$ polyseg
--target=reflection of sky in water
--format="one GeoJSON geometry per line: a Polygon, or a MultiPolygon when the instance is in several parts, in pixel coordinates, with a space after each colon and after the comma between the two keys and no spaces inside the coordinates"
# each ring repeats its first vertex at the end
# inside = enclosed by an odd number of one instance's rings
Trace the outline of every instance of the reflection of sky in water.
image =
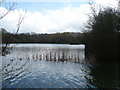
{"type": "MultiPolygon", "coordinates": [[[[75,88],[76,87],[82,88],[90,86],[91,87],[95,87],[90,84],[89,83],[87,79],[88,78],[93,78],[89,76],[90,71],[89,68],[83,65],[72,63],[71,62],[65,63],[46,61],[48,62],[44,61],[34,61],[33,63],[32,61],[32,65],[29,68],[29,69],[24,72],[20,73],[20,75],[14,77],[4,82],[3,83],[3,87],[7,87],[22,88],[20,87],[25,88],[25,87],[29,88],[27,87],[38,88],[50,87],[53,88],[51,87],[55,88],[53,87],[59,88],[64,87],[68,88],[69,87],[75,88]],[[83,70],[85,67],[86,71],[83,70]]],[[[19,72],[17,72],[12,74],[13,76],[17,73],[19,72]]]]}
{"type": "Polygon", "coordinates": [[[30,44],[25,45],[27,44],[22,45],[22,44],[15,47],[14,47],[10,54],[5,57],[2,58],[3,61],[4,59],[3,66],[4,69],[4,66],[8,66],[3,70],[3,80],[6,79],[8,79],[3,82],[3,87],[22,88],[31,88],[29,87],[36,88],[45,88],[43,87],[52,88],[62,88],[60,87],[68,88],[70,87],[75,88],[75,87],[79,88],[90,87],[94,87],[93,85],[89,83],[89,80],[93,79],[91,78],[93,77],[88,74],[90,74],[90,70],[88,66],[83,64],[69,62],[70,60],[72,61],[76,60],[76,61],[85,59],[84,58],[84,48],[80,48],[82,47],[79,45],[58,45],[34,44],[32,47],[30,44]],[[68,62],[62,62],[56,61],[58,62],[48,61],[44,61],[46,60],[53,59],[51,60],[57,59],[58,61],[59,57],[61,59],[68,60],[68,62]],[[9,74],[6,72],[10,72],[9,74]]]}
{"type": "Polygon", "coordinates": [[[79,45],[55,44],[49,45],[51,44],[22,44],[18,45],[13,45],[14,47],[8,55],[0,57],[1,59],[2,57],[2,80],[0,77],[0,84],[2,84],[3,88],[70,88],[86,88],[90,87],[107,88],[118,88],[119,90],[120,84],[120,77],[119,79],[120,74],[119,69],[120,71],[120,67],[119,63],[103,63],[99,65],[94,65],[89,63],[88,61],[84,60],[84,48],[83,48],[79,45]]]}
{"type": "Polygon", "coordinates": [[[60,48],[58,47],[67,48],[83,48],[84,50],[85,46],[86,45],[80,44],[81,45],[77,45],[63,44],[11,44],[11,46],[20,47],[37,47],[46,48],[44,47],[49,48],[49,47],[52,48],[60,48]]]}

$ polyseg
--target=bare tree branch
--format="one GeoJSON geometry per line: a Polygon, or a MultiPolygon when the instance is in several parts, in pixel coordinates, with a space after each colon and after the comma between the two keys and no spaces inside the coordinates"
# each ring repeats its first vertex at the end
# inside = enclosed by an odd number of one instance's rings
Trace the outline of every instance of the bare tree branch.
{"type": "Polygon", "coordinates": [[[25,15],[21,15],[19,12],[19,17],[17,25],[16,33],[18,33],[18,32],[23,21],[25,17],[26,13],[26,10],[24,14],[25,15]]]}
{"type": "MultiPolygon", "coordinates": [[[[19,17],[16,30],[15,29],[16,33],[15,31],[16,34],[19,32],[21,25],[25,18],[26,12],[26,10],[24,14],[25,15],[23,15],[19,13],[19,17]]],[[[7,48],[9,47],[10,43],[10,34],[7,39],[7,43],[6,41],[5,46],[2,46],[2,55],[6,54],[5,53],[7,48]]]]}
{"type": "MultiPolygon", "coordinates": [[[[10,11],[14,9],[15,3],[12,3],[12,4],[5,13],[1,16],[0,15],[0,20],[4,18],[10,11]]],[[[2,2],[0,2],[1,3],[0,6],[3,2],[4,0],[2,0],[2,2]]]]}
{"type": "MultiPolygon", "coordinates": [[[[19,14],[19,16],[16,30],[15,31],[16,35],[20,29],[20,27],[25,17],[26,13],[26,10],[25,12],[22,16],[22,14],[18,12],[19,14]]],[[[8,51],[6,51],[8,48],[10,44],[10,34],[7,39],[5,44],[3,45],[2,46],[2,55],[3,55],[8,51]]],[[[6,12],[2,14],[4,15],[0,16],[0,20],[1,20],[10,13],[11,10],[14,10],[15,4],[16,3],[12,3],[11,5],[10,3],[10,8],[9,6],[7,11],[4,11],[6,12]]],[[[0,1],[0,7],[5,1],[6,0],[1,0],[3,1],[0,1]]]]}

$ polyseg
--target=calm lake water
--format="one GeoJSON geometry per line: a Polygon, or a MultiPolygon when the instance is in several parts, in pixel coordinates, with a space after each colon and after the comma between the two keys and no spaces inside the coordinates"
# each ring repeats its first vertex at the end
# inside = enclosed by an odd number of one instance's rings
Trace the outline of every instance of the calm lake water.
{"type": "Polygon", "coordinates": [[[2,79],[0,79],[0,83],[2,83],[2,87],[5,88],[116,88],[120,89],[120,67],[118,63],[105,63],[98,65],[100,64],[92,64],[85,60],[85,50],[84,52],[85,46],[83,45],[78,45],[58,44],[15,44],[17,45],[12,45],[13,47],[10,51],[10,53],[5,56],[0,57],[1,59],[2,57],[2,71],[1,69],[2,75],[2,79]]]}

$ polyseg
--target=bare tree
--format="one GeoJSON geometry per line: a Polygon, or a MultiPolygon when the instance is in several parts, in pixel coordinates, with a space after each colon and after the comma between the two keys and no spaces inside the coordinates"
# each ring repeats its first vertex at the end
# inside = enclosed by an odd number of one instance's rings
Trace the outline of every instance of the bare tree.
{"type": "MultiPolygon", "coordinates": [[[[5,53],[7,53],[9,51],[10,47],[9,48],[10,44],[10,34],[7,38],[7,42],[6,40],[5,44],[2,44],[2,48],[0,49],[2,49],[0,55],[5,55],[5,53]]],[[[25,17],[26,13],[26,10],[23,16],[20,12],[18,12],[19,16],[16,28],[15,33],[17,34],[19,31],[22,23],[25,17]]],[[[14,3],[10,4],[11,5],[7,8],[9,9],[3,13],[0,17],[0,21],[6,16],[10,13],[10,11],[15,9],[15,3],[14,3]]],[[[1,7],[4,2],[4,0],[3,0],[1,2],[0,0],[0,5],[1,7]]],[[[2,36],[2,35],[1,34],[1,36],[2,36]]]]}
{"type": "MultiPolygon", "coordinates": [[[[1,74],[2,72],[2,76],[6,76],[12,73],[14,73],[16,74],[14,76],[14,77],[27,70],[29,67],[30,66],[29,59],[25,60],[25,62],[24,62],[19,66],[17,67],[13,66],[13,64],[22,61],[18,59],[16,60],[11,59],[9,63],[3,66],[4,65],[0,66],[0,72],[1,74]],[[11,70],[8,70],[9,67],[12,67],[11,70]],[[27,64],[27,66],[25,69],[24,67],[26,66],[27,64]],[[17,73],[14,72],[19,72],[17,73]],[[24,68],[24,71],[23,69],[24,68]]],[[[8,36],[6,41],[3,45],[1,40],[2,47],[1,45],[0,48],[1,50],[0,55],[2,55],[2,56],[6,54],[7,50],[11,49],[10,42],[11,38],[10,40],[10,36],[8,36]]],[[[15,30],[15,34],[17,34],[19,32],[21,25],[25,18],[26,12],[25,10],[24,14],[21,14],[18,10],[19,17],[18,18],[17,25],[15,30]]],[[[12,3],[10,7],[7,8],[9,9],[2,14],[1,15],[0,17],[0,21],[4,18],[9,14],[11,10],[14,10],[15,3],[12,3]]],[[[6,1],[2,0],[0,2],[0,6],[2,6],[2,4],[6,1]]],[[[0,83],[10,78],[9,76],[8,78],[4,78],[6,79],[0,81],[0,83]]],[[[1,61],[2,62],[0,59],[0,65],[2,64],[1,61]]],[[[2,38],[2,35],[1,36],[2,38]]]]}
{"type": "MultiPolygon", "coordinates": [[[[9,9],[3,12],[0,12],[1,13],[0,17],[0,21],[6,16],[10,13],[10,11],[14,9],[15,3],[13,3],[9,5],[11,6],[7,7],[9,9]]],[[[3,54],[6,50],[9,44],[9,37],[7,41],[4,45],[2,44],[2,47],[0,49],[0,55],[4,55],[3,54]]],[[[0,3],[0,7],[2,7],[3,3],[4,5],[5,0],[1,0],[0,3]]],[[[0,37],[1,35],[1,42],[0,43],[2,43],[2,33],[1,33],[0,37]]]]}
{"type": "MultiPolygon", "coordinates": [[[[23,15],[19,13],[19,16],[17,26],[15,32],[16,35],[19,31],[21,26],[21,25],[25,18],[26,12],[26,10],[24,14],[25,15],[23,15]]],[[[6,55],[4,54],[8,51],[6,50],[9,50],[10,46],[9,48],[10,44],[10,35],[9,35],[5,44],[2,45],[2,55],[6,55]]]]}

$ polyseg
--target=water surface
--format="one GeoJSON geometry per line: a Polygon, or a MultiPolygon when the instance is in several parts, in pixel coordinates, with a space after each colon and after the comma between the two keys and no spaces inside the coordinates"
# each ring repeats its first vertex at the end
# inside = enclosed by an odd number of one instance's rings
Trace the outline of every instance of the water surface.
{"type": "Polygon", "coordinates": [[[12,45],[14,46],[8,55],[0,57],[2,58],[2,79],[0,83],[2,83],[3,88],[120,88],[120,81],[119,74],[120,76],[119,70],[120,67],[118,63],[107,64],[95,65],[88,63],[89,62],[85,60],[84,50],[85,46],[83,45],[77,45],[59,44],[20,44],[16,45],[12,45]]]}

